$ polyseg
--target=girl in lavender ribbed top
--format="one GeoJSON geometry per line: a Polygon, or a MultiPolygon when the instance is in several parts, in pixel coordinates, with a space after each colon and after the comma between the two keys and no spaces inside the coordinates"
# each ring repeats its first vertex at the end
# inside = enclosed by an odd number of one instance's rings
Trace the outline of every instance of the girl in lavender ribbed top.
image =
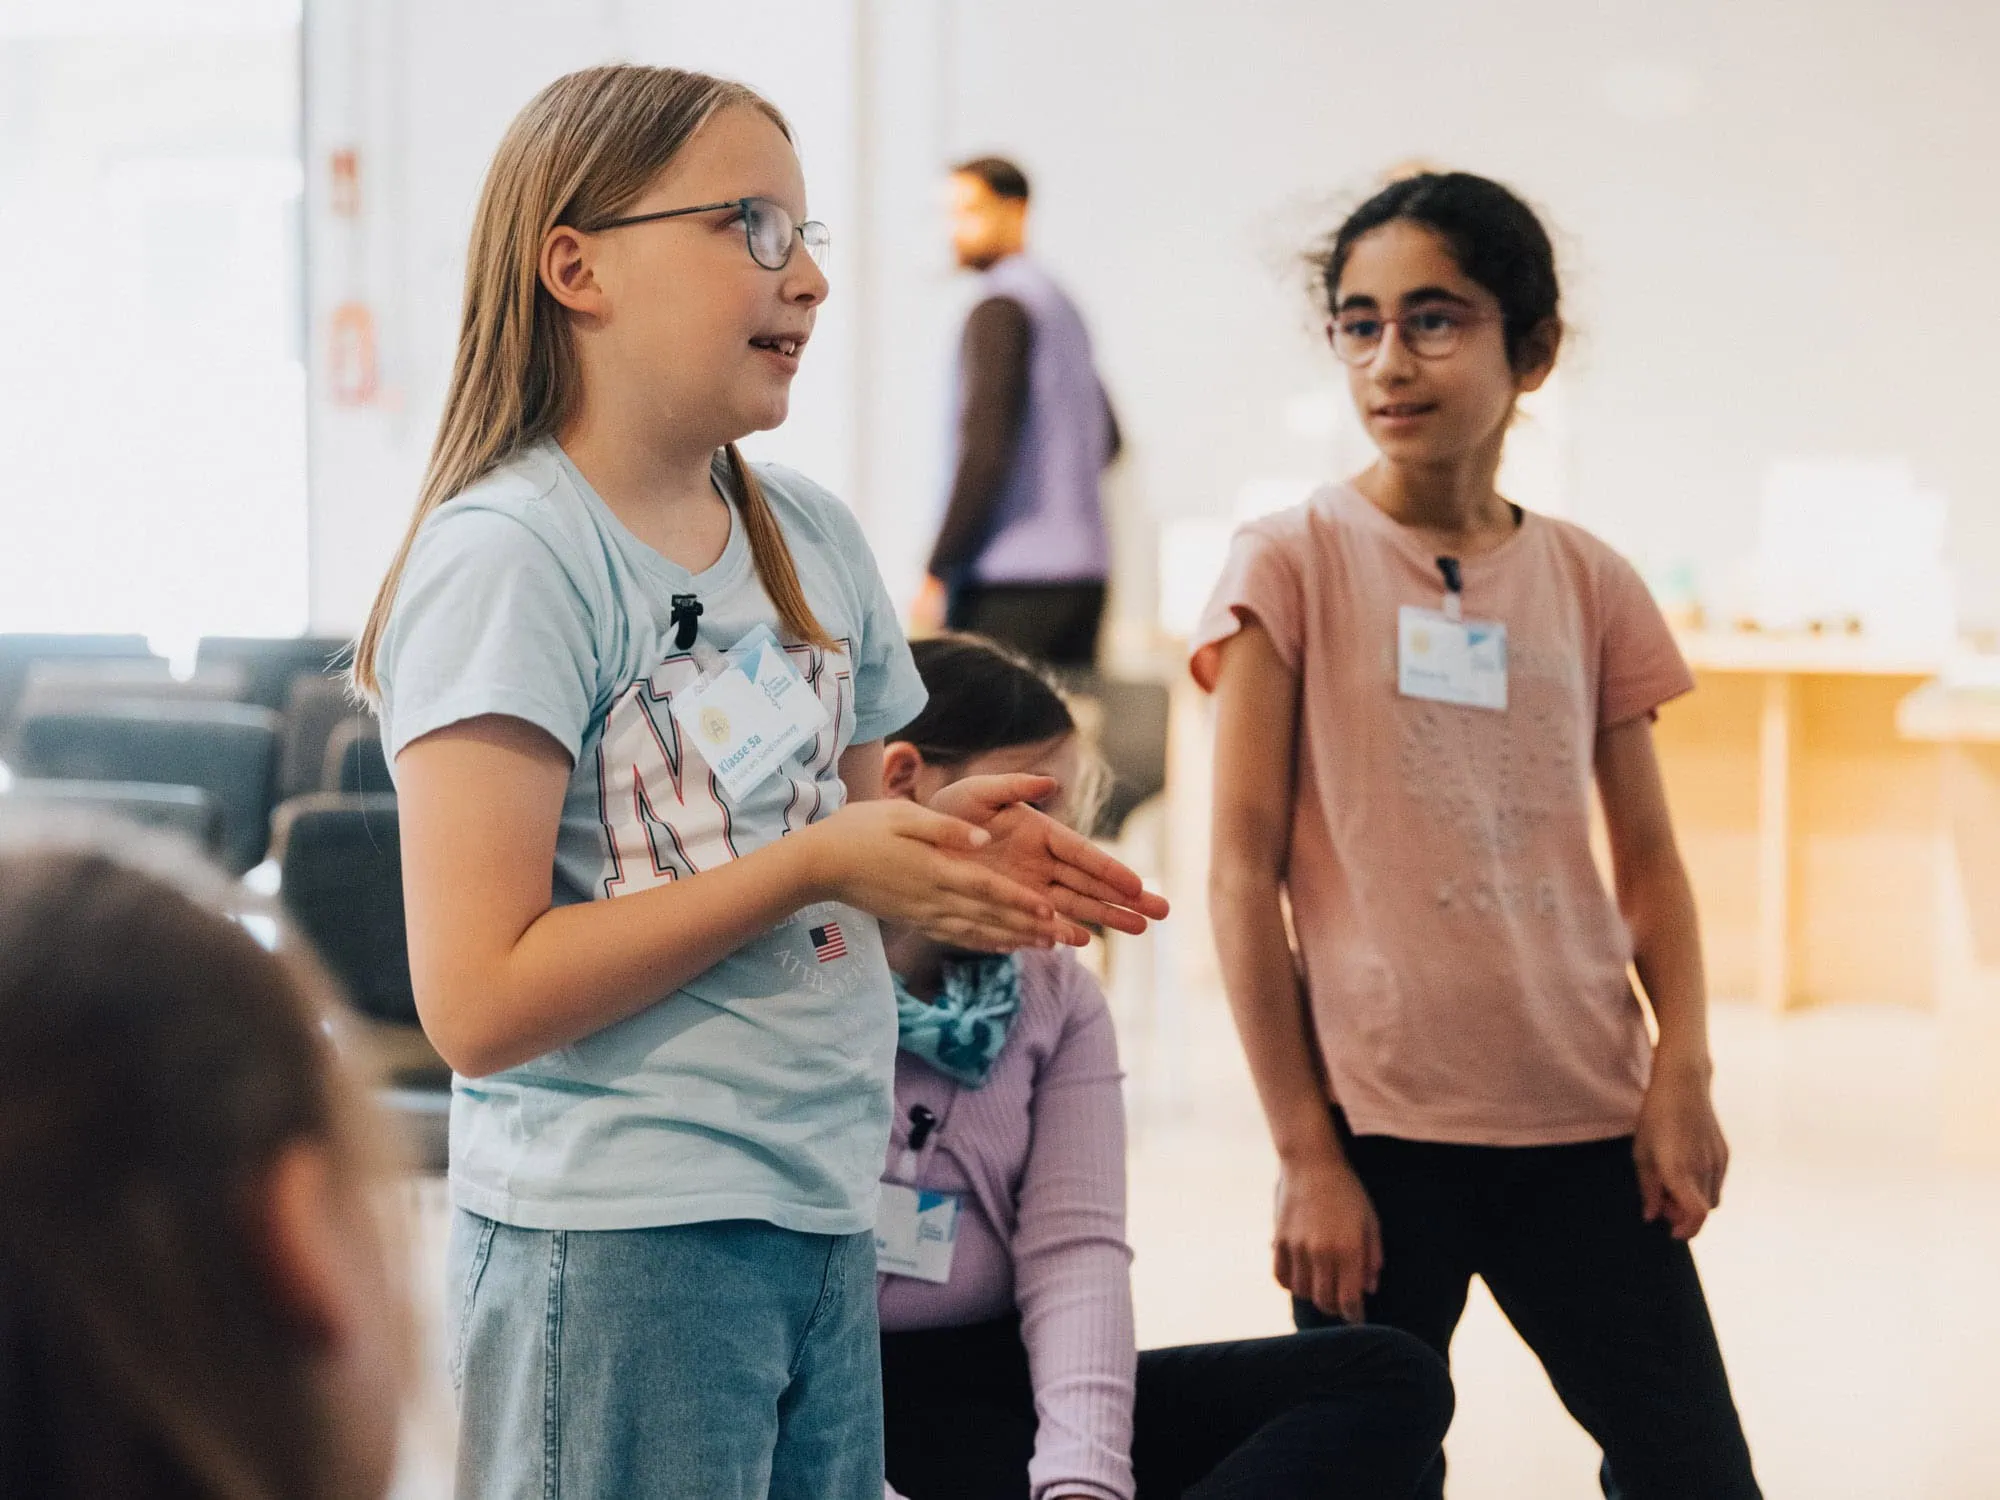
{"type": "MultiPolygon", "coordinates": [[[[1233,1343],[1136,1352],[1125,1234],[1125,1131],[1116,1035],[1102,991],[1070,955],[1030,950],[1002,960],[952,953],[920,935],[885,928],[885,949],[898,976],[903,1038],[885,1182],[957,1196],[956,1240],[947,1280],[880,1274],[888,1495],[917,1500],[1132,1500],[1134,1496],[1408,1499],[1438,1449],[1451,1413],[1450,1387],[1440,1362],[1413,1339],[1387,1329],[1343,1328],[1233,1343]]],[[[963,774],[1027,770],[1078,785],[1083,757],[1067,705],[1032,668],[979,638],[945,636],[914,645],[931,706],[886,747],[885,789],[923,801],[963,774]]]]}

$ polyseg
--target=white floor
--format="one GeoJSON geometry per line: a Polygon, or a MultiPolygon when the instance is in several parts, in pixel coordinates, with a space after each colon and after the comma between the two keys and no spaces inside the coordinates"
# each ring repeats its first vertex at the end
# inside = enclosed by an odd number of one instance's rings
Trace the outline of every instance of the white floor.
{"type": "MultiPolygon", "coordinates": [[[[1763,1484],[1770,1500],[2000,1500],[2000,1448],[1990,1425],[2000,1398],[2000,1167],[1952,1164],[1937,1149],[1935,1026],[1921,1014],[1847,1009],[1777,1018],[1723,1005],[1715,1019],[1720,1104],[1736,1155],[1726,1205],[1696,1244],[1763,1484]]],[[[1269,1279],[1267,1241],[1272,1165],[1263,1131],[1220,996],[1200,992],[1149,1017],[1121,1004],[1133,1081],[1132,1230],[1140,1339],[1152,1345],[1282,1330],[1287,1304],[1269,1279]]],[[[1589,1500],[1596,1495],[1593,1449],[1560,1408],[1539,1369],[1483,1294],[1477,1294],[1453,1353],[1461,1406],[1450,1444],[1453,1500],[1589,1500]]],[[[414,1419],[398,1500],[448,1495],[450,1407],[436,1332],[441,1300],[441,1199],[429,1191],[416,1246],[431,1378],[414,1419]]]]}
{"type": "MultiPolygon", "coordinates": [[[[1696,1245],[1762,1482],[1770,1500],[1996,1500],[2000,1495],[2000,1450],[1991,1428],[2000,1393],[2000,1168],[1950,1164],[1938,1151],[1936,1028],[1926,1016],[1888,1010],[1817,1011],[1781,1018],[1721,1005],[1714,1020],[1719,1104],[1735,1155],[1724,1207],[1696,1245]]],[[[1178,1022],[1186,1068],[1168,1098],[1140,1089],[1131,1180],[1136,1294],[1142,1343],[1180,1342],[1284,1329],[1289,1312],[1267,1269],[1272,1160],[1220,998],[1196,1001],[1178,1022]]],[[[1453,1350],[1460,1409],[1449,1444],[1452,1500],[1589,1500],[1596,1496],[1594,1448],[1564,1413],[1535,1362],[1480,1288],[1453,1350]]]]}

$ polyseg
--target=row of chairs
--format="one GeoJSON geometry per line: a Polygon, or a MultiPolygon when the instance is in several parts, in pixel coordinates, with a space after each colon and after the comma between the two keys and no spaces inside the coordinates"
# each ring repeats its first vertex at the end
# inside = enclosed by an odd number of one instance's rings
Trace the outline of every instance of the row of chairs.
{"type": "Polygon", "coordinates": [[[233,703],[171,702],[112,702],[93,709],[31,713],[20,724],[9,760],[18,797],[74,801],[90,797],[90,783],[117,783],[122,809],[152,821],[166,821],[197,837],[220,864],[241,875],[262,861],[270,844],[271,814],[287,798],[315,790],[384,791],[390,783],[377,729],[343,702],[322,744],[309,735],[287,732],[296,724],[258,706],[233,703]],[[143,796],[128,789],[151,787],[143,796]]]}
{"type": "Polygon", "coordinates": [[[238,875],[271,860],[244,888],[244,917],[255,931],[260,889],[275,888],[294,928],[308,938],[348,993],[357,1016],[351,1030],[383,1066],[382,1102],[401,1127],[416,1166],[429,1173],[445,1170],[450,1072],[422,1037],[409,980],[395,805],[376,725],[352,704],[337,671],[346,642],[328,638],[211,638],[201,641],[192,675],[178,675],[137,636],[0,636],[0,811],[91,811],[184,835],[238,875]]]}
{"type": "MultiPolygon", "coordinates": [[[[276,711],[285,707],[293,682],[300,676],[326,675],[351,645],[344,636],[240,637],[215,636],[199,639],[194,665],[195,677],[233,675],[238,684],[235,697],[276,711]]],[[[152,650],[145,637],[131,634],[76,634],[0,633],[0,726],[7,722],[34,668],[50,663],[117,663],[165,666],[165,659],[152,650]]]]}
{"type": "Polygon", "coordinates": [[[135,637],[0,636],[0,757],[24,783],[15,794],[59,801],[87,800],[91,794],[68,783],[110,782],[182,789],[173,795],[121,792],[127,812],[193,833],[222,864],[241,874],[263,860],[270,842],[271,815],[281,801],[317,790],[386,791],[390,784],[374,721],[352,704],[332,665],[345,643],[327,638],[204,640],[192,677],[177,677],[135,637]],[[186,804],[205,798],[207,811],[186,804]]]}

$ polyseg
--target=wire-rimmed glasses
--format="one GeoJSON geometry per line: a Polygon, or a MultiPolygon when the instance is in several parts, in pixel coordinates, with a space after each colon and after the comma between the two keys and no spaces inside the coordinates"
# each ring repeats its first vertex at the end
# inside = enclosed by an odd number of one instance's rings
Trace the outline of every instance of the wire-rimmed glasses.
{"type": "Polygon", "coordinates": [[[830,232],[821,221],[795,221],[786,209],[771,200],[758,197],[744,198],[624,217],[596,226],[598,231],[728,209],[736,210],[742,218],[747,249],[755,264],[774,272],[787,267],[795,244],[802,242],[816,265],[824,267],[830,245],[830,232]]]}
{"type": "Polygon", "coordinates": [[[1373,362],[1390,327],[1396,327],[1402,345],[1418,358],[1444,359],[1457,351],[1468,328],[1487,320],[1487,314],[1467,308],[1424,307],[1396,316],[1386,316],[1372,309],[1357,308],[1338,313],[1332,322],[1331,339],[1336,358],[1355,367],[1373,362]]]}

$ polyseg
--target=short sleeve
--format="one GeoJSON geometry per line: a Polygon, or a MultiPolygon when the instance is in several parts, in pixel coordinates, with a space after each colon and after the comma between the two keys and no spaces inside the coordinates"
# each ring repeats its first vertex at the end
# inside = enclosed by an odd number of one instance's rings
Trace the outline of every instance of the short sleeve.
{"type": "Polygon", "coordinates": [[[1190,640],[1190,669],[1199,687],[1213,692],[1219,667],[1221,645],[1253,619],[1265,629],[1285,666],[1295,673],[1301,665],[1304,624],[1303,582],[1295,550],[1285,547],[1277,534],[1260,525],[1237,532],[1222,572],[1190,640]]]}
{"type": "Polygon", "coordinates": [[[1607,552],[1600,583],[1602,618],[1599,641],[1600,662],[1597,728],[1603,731],[1652,713],[1665,703],[1694,689],[1695,681],[1653,596],[1635,569],[1619,555],[1607,552]]]}
{"type": "Polygon", "coordinates": [[[421,533],[411,553],[383,643],[377,671],[382,683],[385,750],[391,761],[409,743],[440,728],[482,715],[499,714],[528,721],[554,738],[575,762],[587,730],[595,694],[596,653],[589,609],[576,583],[547,542],[516,516],[478,506],[447,507],[421,533]]]}

